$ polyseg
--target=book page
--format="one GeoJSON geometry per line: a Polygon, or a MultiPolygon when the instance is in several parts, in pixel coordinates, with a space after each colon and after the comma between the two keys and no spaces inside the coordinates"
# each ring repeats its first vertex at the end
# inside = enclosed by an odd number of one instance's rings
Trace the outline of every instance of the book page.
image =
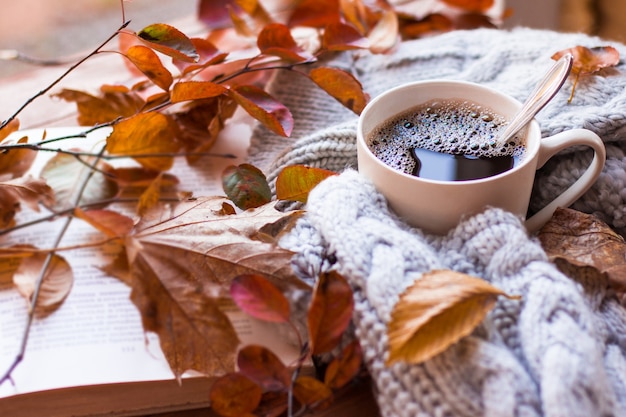
{"type": "MultiPolygon", "coordinates": [[[[29,337],[24,359],[12,373],[12,383],[6,382],[0,386],[0,398],[18,394],[64,387],[136,381],[174,379],[173,375],[160,349],[157,335],[144,333],[139,313],[129,298],[130,288],[115,278],[105,275],[99,268],[110,262],[115,254],[97,249],[79,249],[61,253],[73,268],[75,280],[71,293],[60,308],[45,318],[35,319],[29,337]]],[[[194,167],[188,167],[183,159],[178,160],[173,172],[181,181],[180,189],[193,190],[195,195],[223,195],[220,176],[225,166],[242,163],[245,159],[251,128],[243,123],[233,123],[224,130],[212,150],[217,153],[233,153],[238,157],[234,159],[206,157],[194,167]]],[[[10,284],[0,290],[0,373],[4,374],[18,353],[27,317],[27,305],[25,300],[10,284]]],[[[244,344],[264,340],[274,343],[270,348],[287,362],[296,359],[299,348],[284,342],[284,337],[271,333],[276,330],[267,324],[254,321],[235,309],[230,309],[230,316],[244,344]]],[[[65,218],[24,229],[1,238],[3,246],[26,242],[42,248],[50,248],[59,233],[65,218]]],[[[83,243],[102,237],[96,231],[82,221],[74,219],[60,247],[83,243]]],[[[47,138],[80,132],[81,128],[55,128],[47,132],[47,138]]],[[[106,137],[108,131],[98,131],[89,138],[97,142],[106,137]]],[[[28,132],[34,137],[41,137],[41,131],[28,132]]],[[[44,161],[38,160],[35,170],[40,169],[44,161]]],[[[86,144],[78,140],[77,145],[86,144]]]]}

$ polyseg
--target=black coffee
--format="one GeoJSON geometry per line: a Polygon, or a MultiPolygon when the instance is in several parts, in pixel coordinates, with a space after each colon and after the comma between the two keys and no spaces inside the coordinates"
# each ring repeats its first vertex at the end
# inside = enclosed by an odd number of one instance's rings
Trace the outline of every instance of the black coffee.
{"type": "Polygon", "coordinates": [[[471,102],[456,100],[443,100],[426,103],[390,119],[375,129],[367,139],[373,153],[387,165],[406,173],[429,179],[447,181],[459,181],[483,178],[499,174],[512,168],[523,158],[524,148],[518,137],[503,145],[497,146],[496,139],[506,123],[504,118],[491,110],[471,102]]]}

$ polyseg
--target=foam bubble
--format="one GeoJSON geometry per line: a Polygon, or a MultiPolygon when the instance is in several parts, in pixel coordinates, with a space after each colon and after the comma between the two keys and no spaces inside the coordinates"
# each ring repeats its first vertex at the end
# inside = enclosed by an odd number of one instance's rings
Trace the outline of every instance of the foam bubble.
{"type": "Polygon", "coordinates": [[[411,155],[411,148],[422,148],[437,152],[485,157],[491,157],[507,155],[523,158],[524,147],[520,138],[516,137],[510,142],[501,147],[496,146],[496,139],[507,123],[506,119],[492,110],[469,101],[453,100],[438,100],[423,104],[388,120],[376,128],[368,137],[368,142],[373,153],[387,165],[409,174],[415,169],[415,160],[411,155]]]}

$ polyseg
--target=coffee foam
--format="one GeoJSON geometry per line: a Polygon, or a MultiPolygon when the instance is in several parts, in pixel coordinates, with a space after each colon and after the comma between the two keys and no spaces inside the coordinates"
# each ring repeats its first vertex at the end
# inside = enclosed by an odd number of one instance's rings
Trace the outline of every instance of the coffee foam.
{"type": "Polygon", "coordinates": [[[398,170],[408,173],[412,173],[416,163],[411,154],[411,148],[422,148],[442,153],[472,155],[478,157],[491,157],[508,155],[523,159],[524,147],[521,138],[515,137],[507,143],[499,146],[496,141],[508,122],[505,118],[492,110],[469,101],[457,100],[439,100],[425,103],[387,120],[372,131],[368,137],[369,147],[376,156],[386,164],[398,170]]]}

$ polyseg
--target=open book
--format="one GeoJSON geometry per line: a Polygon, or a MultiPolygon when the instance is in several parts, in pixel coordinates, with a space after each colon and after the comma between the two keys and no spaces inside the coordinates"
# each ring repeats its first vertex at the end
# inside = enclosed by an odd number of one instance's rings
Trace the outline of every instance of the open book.
{"type": "MultiPolygon", "coordinates": [[[[60,309],[43,319],[35,319],[29,337],[24,359],[12,373],[12,380],[0,385],[0,415],[4,417],[130,416],[207,406],[211,378],[190,375],[184,376],[179,386],[162,353],[156,336],[144,333],[139,312],[129,299],[130,288],[118,279],[105,275],[100,268],[110,260],[100,251],[81,250],[62,253],[74,270],[75,282],[71,292],[60,309]]],[[[230,124],[224,131],[212,151],[234,153],[238,159],[218,159],[200,169],[189,168],[183,160],[172,172],[181,180],[181,188],[205,195],[222,195],[220,174],[227,165],[241,163],[246,153],[251,128],[244,124],[230,124]]],[[[0,286],[0,373],[4,374],[18,353],[27,317],[27,303],[15,289],[0,286]]],[[[298,347],[289,343],[271,325],[253,320],[236,309],[225,306],[243,344],[259,344],[267,346],[288,364],[299,355],[298,347]]],[[[4,244],[27,243],[49,248],[60,226],[57,222],[49,222],[3,237],[4,244]]],[[[61,246],[82,242],[95,232],[83,222],[74,221],[61,246]]],[[[82,131],[78,128],[55,128],[47,132],[48,139],[82,131]]],[[[93,133],[94,141],[106,137],[107,130],[93,133]]],[[[34,137],[41,136],[41,132],[31,132],[34,137]]]]}

